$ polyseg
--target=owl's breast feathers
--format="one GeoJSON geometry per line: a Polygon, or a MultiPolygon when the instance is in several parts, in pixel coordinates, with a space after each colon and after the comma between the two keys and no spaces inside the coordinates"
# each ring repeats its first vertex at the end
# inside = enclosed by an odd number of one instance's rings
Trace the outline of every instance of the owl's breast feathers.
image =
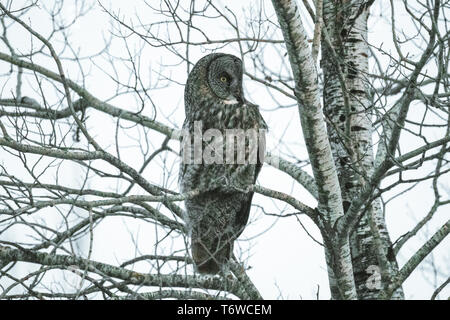
{"type": "MultiPolygon", "coordinates": [[[[221,132],[223,139],[223,162],[206,164],[182,163],[180,180],[182,193],[197,189],[201,191],[221,190],[223,192],[234,192],[238,190],[244,190],[249,186],[254,184],[264,161],[261,157],[261,151],[263,156],[265,146],[264,135],[267,126],[258,109],[258,106],[246,101],[243,103],[239,103],[231,105],[221,104],[209,104],[205,102],[187,117],[183,126],[190,134],[190,145],[194,146],[194,126],[196,122],[200,122],[202,134],[209,129],[216,129],[221,132]],[[229,146],[227,136],[230,130],[242,129],[245,133],[245,149],[238,151],[238,141],[233,140],[234,146],[234,158],[235,162],[231,163],[226,162],[226,153],[229,146]],[[251,145],[248,133],[249,129],[254,131],[256,135],[256,144],[251,145]],[[237,163],[238,153],[243,151],[245,160],[246,161],[237,163]],[[250,161],[250,155],[253,152],[257,157],[256,161],[250,161]]],[[[203,140],[202,145],[202,152],[206,150],[207,146],[213,145],[213,140],[207,141],[203,140]]],[[[191,151],[193,156],[193,147],[191,151]]]]}
{"type": "Polygon", "coordinates": [[[251,129],[267,129],[267,126],[259,111],[259,107],[258,106],[247,101],[243,102],[231,103],[235,101],[224,100],[220,103],[209,103],[206,101],[201,102],[199,107],[188,117],[187,116],[184,124],[184,128],[190,131],[193,130],[194,122],[200,120],[204,131],[211,129],[225,130],[226,129],[242,129],[246,130],[251,129]]]}

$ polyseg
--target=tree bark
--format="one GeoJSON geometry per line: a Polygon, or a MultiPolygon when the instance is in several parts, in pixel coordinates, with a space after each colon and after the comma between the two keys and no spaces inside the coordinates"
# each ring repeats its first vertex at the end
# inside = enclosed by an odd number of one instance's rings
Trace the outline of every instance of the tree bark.
{"type": "MultiPolygon", "coordinates": [[[[372,144],[372,111],[367,84],[365,78],[368,72],[367,22],[371,1],[352,0],[346,2],[327,0],[324,3],[323,14],[325,31],[322,38],[322,55],[321,66],[324,72],[324,112],[328,120],[328,133],[338,174],[345,213],[353,200],[367,183],[374,170],[374,160],[372,144]]],[[[358,299],[377,299],[381,290],[399,271],[392,249],[392,245],[387,230],[380,199],[376,199],[360,209],[362,216],[350,236],[350,243],[354,276],[358,299]],[[381,277],[374,283],[369,282],[375,277],[381,277]]],[[[403,298],[403,293],[400,287],[392,298],[403,298]]]]}
{"type": "Polygon", "coordinates": [[[343,206],[338,177],[327,133],[321,105],[317,71],[296,2],[291,0],[272,1],[285,40],[290,63],[295,82],[294,92],[298,102],[300,119],[303,133],[314,176],[318,189],[318,206],[319,218],[317,222],[322,234],[326,248],[325,252],[327,261],[329,278],[331,289],[335,294],[335,298],[350,299],[357,299],[349,244],[347,236],[341,237],[335,231],[333,227],[338,219],[343,216],[343,206]]]}

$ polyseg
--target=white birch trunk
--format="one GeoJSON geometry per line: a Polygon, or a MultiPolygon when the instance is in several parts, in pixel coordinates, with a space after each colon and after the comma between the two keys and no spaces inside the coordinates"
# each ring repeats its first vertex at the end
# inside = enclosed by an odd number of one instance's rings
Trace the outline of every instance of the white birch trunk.
{"type": "Polygon", "coordinates": [[[337,298],[348,299],[357,299],[353,273],[348,237],[338,238],[333,228],[335,223],[343,214],[342,200],[338,177],[331,150],[320,101],[317,72],[296,2],[291,0],[276,1],[272,0],[285,41],[295,82],[295,93],[299,106],[299,111],[302,129],[318,190],[318,208],[321,232],[327,247],[326,254],[331,287],[337,298]]]}
{"type": "MultiPolygon", "coordinates": [[[[321,65],[324,71],[324,110],[329,121],[328,131],[334,158],[338,173],[342,195],[344,211],[348,209],[352,201],[359,193],[373,172],[374,168],[374,161],[372,145],[372,119],[371,106],[368,97],[368,89],[365,84],[364,78],[368,71],[367,20],[369,13],[369,1],[356,0],[343,2],[325,0],[323,11],[324,25],[331,41],[332,50],[324,40],[321,65]],[[335,51],[334,55],[331,50],[335,51]]],[[[387,231],[380,200],[378,199],[365,206],[367,209],[350,236],[350,242],[355,282],[359,299],[377,299],[381,289],[395,274],[398,269],[394,256],[391,252],[391,242],[387,231]],[[378,284],[370,282],[370,278],[375,276],[378,271],[382,281],[378,284]]],[[[394,297],[403,298],[401,288],[394,297]]]]}

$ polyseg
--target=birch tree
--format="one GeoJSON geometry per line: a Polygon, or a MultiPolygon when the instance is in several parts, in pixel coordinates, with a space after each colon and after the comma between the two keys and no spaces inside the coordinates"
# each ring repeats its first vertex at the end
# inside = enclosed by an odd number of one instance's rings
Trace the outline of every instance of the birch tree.
{"type": "MultiPolygon", "coordinates": [[[[198,275],[193,270],[183,217],[183,200],[196,194],[180,194],[177,183],[184,83],[193,65],[203,54],[214,52],[229,52],[241,57],[245,66],[245,87],[250,100],[258,103],[269,126],[268,151],[259,182],[252,187],[256,195],[251,215],[263,220],[275,217],[299,223],[298,232],[308,236],[323,256],[323,266],[327,270],[330,299],[404,299],[416,293],[405,292],[403,285],[411,275],[421,273],[434,279],[431,299],[444,298],[449,279],[448,255],[448,207],[450,203],[449,164],[450,119],[449,108],[449,1],[434,0],[402,1],[346,0],[280,0],[231,3],[212,0],[132,2],[125,8],[109,1],[8,1],[0,3],[0,220],[0,299],[231,299],[265,299],[252,275],[261,266],[251,265],[244,249],[236,248],[229,275],[211,276],[198,275]],[[393,201],[428,209],[414,217],[417,223],[399,238],[392,238],[389,216],[406,219],[406,212],[392,212],[393,201]],[[134,248],[127,256],[115,256],[115,264],[97,259],[115,243],[134,248]],[[139,226],[126,237],[117,236],[115,227],[128,223],[139,226]],[[287,177],[295,188],[282,191],[276,181],[287,177]],[[103,42],[88,42],[97,27],[103,31],[103,42]],[[141,227],[147,230],[143,241],[136,230],[141,227]]],[[[285,259],[288,264],[294,255],[307,264],[309,260],[293,250],[285,259]]]]}

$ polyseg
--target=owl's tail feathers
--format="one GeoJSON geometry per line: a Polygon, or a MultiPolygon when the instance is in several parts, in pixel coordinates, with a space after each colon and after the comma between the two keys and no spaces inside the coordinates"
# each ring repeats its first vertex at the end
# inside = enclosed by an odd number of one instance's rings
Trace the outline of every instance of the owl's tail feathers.
{"type": "Polygon", "coordinates": [[[193,241],[192,246],[192,255],[196,269],[199,273],[206,274],[216,274],[223,270],[223,268],[228,262],[230,258],[233,251],[233,241],[213,241],[214,245],[210,247],[200,240],[201,241],[193,241]]]}

